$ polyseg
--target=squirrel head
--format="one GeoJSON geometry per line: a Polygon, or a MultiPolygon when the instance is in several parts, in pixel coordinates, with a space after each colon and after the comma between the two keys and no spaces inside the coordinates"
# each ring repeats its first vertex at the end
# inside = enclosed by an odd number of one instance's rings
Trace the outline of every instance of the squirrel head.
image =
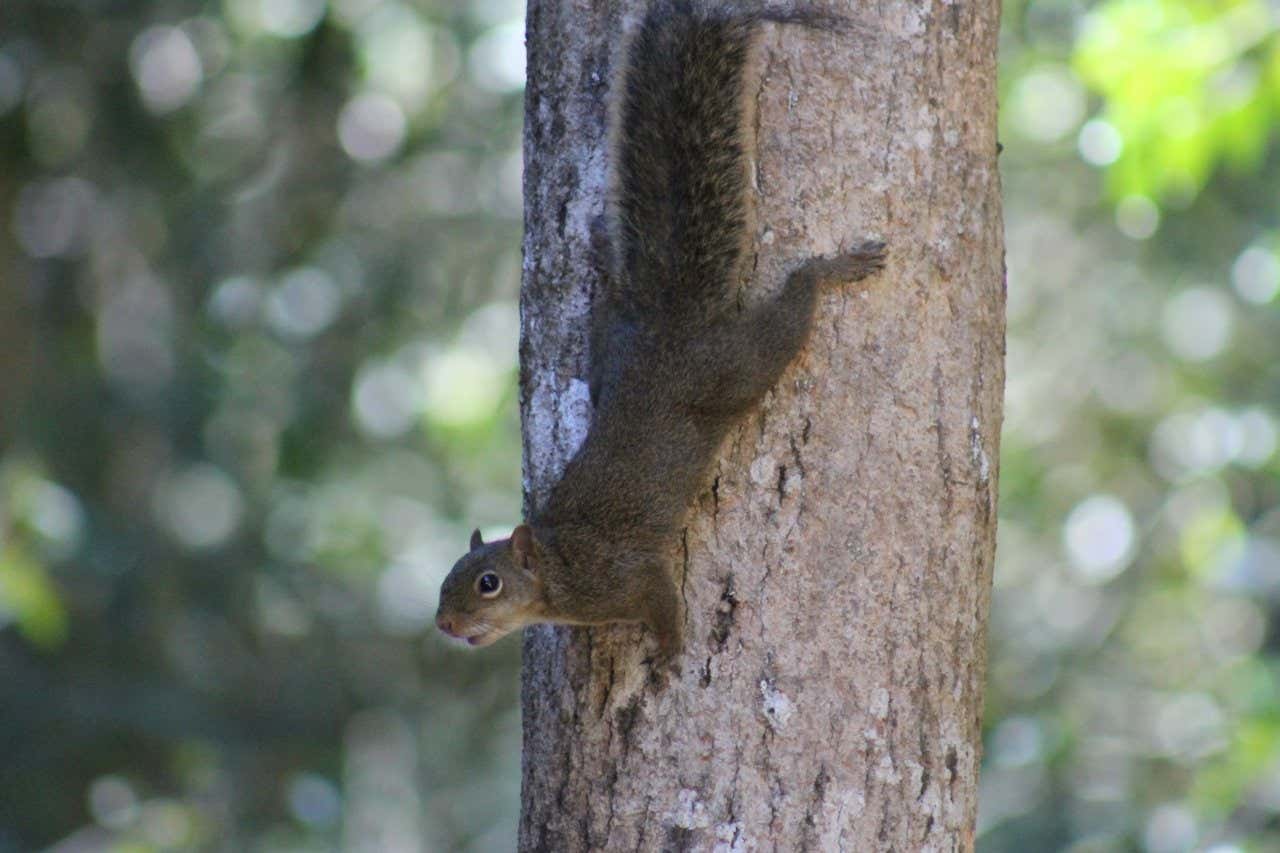
{"type": "Polygon", "coordinates": [[[523,524],[515,528],[510,538],[484,543],[478,530],[472,533],[469,552],[457,561],[442,584],[436,624],[443,633],[477,647],[488,645],[508,633],[543,619],[544,589],[539,570],[541,550],[530,527],[523,524]]]}

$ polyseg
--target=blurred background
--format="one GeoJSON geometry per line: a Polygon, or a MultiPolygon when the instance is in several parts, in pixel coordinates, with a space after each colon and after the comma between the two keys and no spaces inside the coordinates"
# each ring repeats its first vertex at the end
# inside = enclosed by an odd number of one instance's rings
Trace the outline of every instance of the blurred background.
{"type": "MultiPolygon", "coordinates": [[[[430,628],[438,582],[475,524],[500,535],[521,508],[516,369],[523,7],[516,0],[7,0],[0,10],[0,760],[0,850],[491,850],[513,847],[519,788],[518,641],[469,656],[444,647],[430,628]]],[[[1009,273],[1009,373],[979,850],[1280,851],[1280,212],[1280,7],[1262,0],[1009,0],[1002,44],[1002,129],[1009,273]]]]}

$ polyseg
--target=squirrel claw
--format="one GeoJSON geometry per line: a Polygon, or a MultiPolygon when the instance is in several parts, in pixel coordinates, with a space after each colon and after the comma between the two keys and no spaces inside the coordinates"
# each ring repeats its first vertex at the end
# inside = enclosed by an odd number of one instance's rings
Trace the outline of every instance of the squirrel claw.
{"type": "Polygon", "coordinates": [[[821,284],[848,283],[856,282],[883,269],[885,264],[885,244],[881,241],[867,241],[848,251],[832,257],[815,258],[808,261],[799,269],[799,274],[821,284]]]}
{"type": "Polygon", "coordinates": [[[832,277],[851,282],[859,280],[884,268],[886,257],[886,246],[883,241],[876,240],[864,242],[853,249],[828,260],[832,277]]]}
{"type": "Polygon", "coordinates": [[[855,256],[862,258],[867,262],[883,266],[885,258],[886,243],[882,240],[869,240],[862,243],[849,252],[848,255],[855,256]]]}
{"type": "Polygon", "coordinates": [[[683,674],[683,662],[678,654],[665,654],[661,650],[659,653],[646,661],[650,666],[650,681],[659,688],[664,688],[672,681],[679,681],[683,674]]]}
{"type": "Polygon", "coordinates": [[[665,684],[668,678],[680,679],[683,673],[682,644],[660,642],[657,650],[654,655],[645,661],[651,666],[651,672],[661,683],[665,684]]]}

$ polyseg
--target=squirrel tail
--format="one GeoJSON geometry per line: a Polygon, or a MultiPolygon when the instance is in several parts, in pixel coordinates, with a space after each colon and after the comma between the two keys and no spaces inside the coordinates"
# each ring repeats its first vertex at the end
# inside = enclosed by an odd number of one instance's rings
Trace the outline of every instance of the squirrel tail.
{"type": "Polygon", "coordinates": [[[633,37],[618,83],[617,112],[612,123],[615,172],[611,198],[617,295],[641,316],[689,317],[724,301],[730,285],[739,278],[753,228],[750,183],[752,100],[745,89],[761,19],[774,17],[722,8],[700,9],[688,0],[657,0],[633,37]]]}

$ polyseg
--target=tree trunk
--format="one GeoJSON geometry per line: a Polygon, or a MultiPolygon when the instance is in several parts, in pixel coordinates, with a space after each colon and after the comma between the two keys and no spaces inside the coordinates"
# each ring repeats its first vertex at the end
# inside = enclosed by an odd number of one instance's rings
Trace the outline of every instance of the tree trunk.
{"type": "MultiPolygon", "coordinates": [[[[889,244],[886,272],[822,296],[812,343],[751,419],[730,437],[687,528],[683,588],[688,607],[683,677],[657,688],[641,660],[650,643],[641,628],[530,628],[525,646],[522,850],[971,850],[973,846],[1003,376],[1003,250],[996,154],[995,57],[999,2],[863,5],[843,0],[833,9],[855,21],[844,33],[768,25],[758,98],[757,293],[778,286],[795,261],[879,237],[889,244]]],[[[525,235],[521,357],[527,501],[543,498],[583,436],[590,417],[585,375],[587,314],[595,276],[589,222],[604,209],[606,103],[621,32],[642,4],[529,0],[525,142],[525,235]]]]}

